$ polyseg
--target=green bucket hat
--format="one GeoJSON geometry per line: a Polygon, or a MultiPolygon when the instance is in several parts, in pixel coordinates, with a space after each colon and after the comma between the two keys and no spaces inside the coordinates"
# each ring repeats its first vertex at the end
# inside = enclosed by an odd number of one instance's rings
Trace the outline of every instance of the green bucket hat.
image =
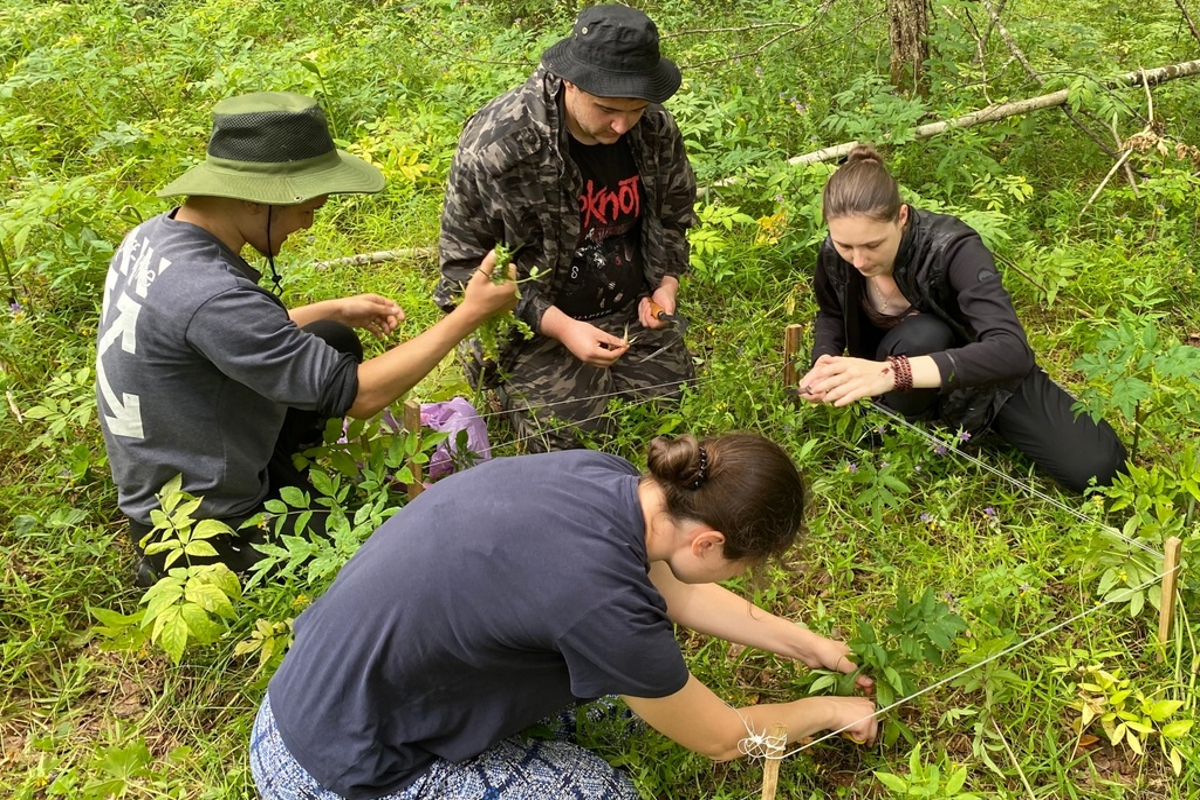
{"type": "Polygon", "coordinates": [[[226,99],[214,106],[213,128],[204,163],[195,166],[157,193],[161,198],[184,195],[232,198],[272,205],[294,205],[325,194],[374,193],[384,188],[384,177],[378,169],[363,160],[335,147],[324,114],[314,99],[290,92],[261,92],[226,99]]]}

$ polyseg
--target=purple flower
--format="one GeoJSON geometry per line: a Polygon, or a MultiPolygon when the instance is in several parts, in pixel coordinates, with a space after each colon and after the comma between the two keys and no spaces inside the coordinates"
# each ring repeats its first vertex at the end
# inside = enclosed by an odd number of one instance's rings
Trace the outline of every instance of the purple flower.
{"type": "Polygon", "coordinates": [[[846,470],[848,473],[853,474],[858,471],[858,465],[854,462],[852,462],[847,465],[846,470]]]}
{"type": "Polygon", "coordinates": [[[984,508],[983,512],[985,516],[993,518],[997,517],[997,513],[995,509],[989,506],[984,508]]]}
{"type": "Polygon", "coordinates": [[[970,441],[971,437],[970,432],[966,431],[962,431],[959,435],[959,439],[964,442],[970,441]]]}
{"type": "Polygon", "coordinates": [[[922,512],[919,517],[920,521],[926,523],[933,519],[932,515],[927,512],[922,512]]]}
{"type": "Polygon", "coordinates": [[[948,448],[944,445],[938,445],[934,450],[935,454],[939,456],[944,456],[948,453],[948,448]]]}

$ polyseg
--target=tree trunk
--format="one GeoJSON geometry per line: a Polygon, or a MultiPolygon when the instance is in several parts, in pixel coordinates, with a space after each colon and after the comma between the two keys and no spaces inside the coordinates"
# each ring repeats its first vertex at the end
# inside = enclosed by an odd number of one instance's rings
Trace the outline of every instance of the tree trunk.
{"type": "Polygon", "coordinates": [[[925,71],[925,63],[929,56],[928,44],[929,32],[929,23],[926,0],[887,0],[891,48],[890,68],[892,84],[899,89],[910,92],[915,92],[924,97],[928,96],[928,83],[925,71]]]}

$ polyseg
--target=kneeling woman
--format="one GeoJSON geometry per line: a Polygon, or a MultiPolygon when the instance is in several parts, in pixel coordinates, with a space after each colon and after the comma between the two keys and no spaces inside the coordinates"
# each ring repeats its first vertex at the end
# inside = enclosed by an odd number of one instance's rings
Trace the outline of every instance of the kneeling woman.
{"type": "Polygon", "coordinates": [[[1092,479],[1106,486],[1124,466],[1127,453],[1109,424],[1072,413],[1073,399],[1038,367],[991,255],[976,232],[955,217],[920,211],[901,203],[897,185],[873,147],[859,145],[827,182],[823,195],[823,215],[830,231],[818,254],[814,288],[819,310],[814,329],[813,367],[800,381],[800,395],[811,401],[843,406],[865,397],[883,396],[884,404],[911,419],[931,418],[974,435],[990,429],[1025,453],[1065,488],[1082,493],[1092,479]]]}
{"type": "Polygon", "coordinates": [[[690,436],[651,442],[646,476],[622,458],[584,449],[500,459],[468,469],[436,484],[377,530],[318,601],[296,621],[294,644],[271,682],[257,718],[250,749],[253,776],[263,798],[491,798],[630,798],[639,797],[628,778],[597,756],[565,739],[527,740],[520,732],[579,701],[619,694],[642,720],[682,745],[717,760],[736,759],[740,740],[782,721],[791,740],[844,727],[857,741],[875,738],[874,703],[864,697],[816,697],[734,710],[689,673],[673,631],[673,623],[832,670],[853,671],[846,647],[765,612],[716,584],[791,546],[801,525],[804,490],[796,467],[778,446],[757,435],[731,434],[700,442],[690,436]]]}

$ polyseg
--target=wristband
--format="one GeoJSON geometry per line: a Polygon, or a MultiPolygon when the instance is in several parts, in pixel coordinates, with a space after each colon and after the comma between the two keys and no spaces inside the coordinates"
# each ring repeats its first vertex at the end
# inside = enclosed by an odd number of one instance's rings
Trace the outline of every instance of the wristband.
{"type": "Polygon", "coordinates": [[[902,393],[907,392],[913,389],[913,380],[911,366],[908,358],[904,355],[898,355],[896,356],[888,356],[886,360],[892,366],[894,373],[894,391],[902,393]]]}

